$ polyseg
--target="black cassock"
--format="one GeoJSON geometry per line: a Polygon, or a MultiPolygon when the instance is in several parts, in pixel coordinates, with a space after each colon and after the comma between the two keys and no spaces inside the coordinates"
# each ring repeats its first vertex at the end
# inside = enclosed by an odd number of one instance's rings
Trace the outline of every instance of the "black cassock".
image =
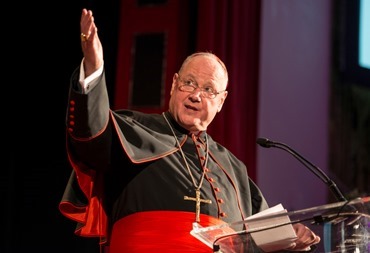
{"type": "Polygon", "coordinates": [[[67,148],[69,160],[73,170],[60,204],[60,210],[67,217],[77,222],[76,234],[89,237],[94,236],[101,237],[112,249],[113,253],[124,249],[128,252],[141,252],[158,247],[159,252],[170,252],[177,248],[181,252],[204,252],[199,249],[204,245],[189,234],[196,217],[196,202],[191,200],[196,197],[194,182],[198,187],[204,170],[205,174],[200,190],[200,198],[212,203],[200,202],[200,224],[206,226],[239,221],[268,207],[263,195],[255,184],[248,176],[246,166],[227,149],[215,141],[204,131],[196,135],[189,133],[175,122],[169,112],[161,114],[150,114],[129,110],[110,111],[104,73],[98,83],[88,94],[82,94],[73,89],[77,83],[79,70],[77,69],[72,77],[67,114],[67,148]],[[185,162],[177,143],[176,137],[186,158],[185,162]],[[176,136],[174,136],[168,123],[170,124],[176,136]],[[186,162],[191,172],[187,169],[186,162]]]}

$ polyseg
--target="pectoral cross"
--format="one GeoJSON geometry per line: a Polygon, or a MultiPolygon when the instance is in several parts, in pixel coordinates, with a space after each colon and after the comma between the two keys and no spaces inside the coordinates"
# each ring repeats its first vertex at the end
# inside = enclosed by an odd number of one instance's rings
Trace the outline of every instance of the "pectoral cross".
{"type": "Polygon", "coordinates": [[[203,203],[211,204],[212,202],[211,200],[207,199],[201,199],[200,196],[200,190],[198,189],[196,189],[196,196],[195,198],[193,197],[184,196],[184,200],[191,200],[196,202],[196,222],[200,223],[200,205],[201,201],[203,203]]]}

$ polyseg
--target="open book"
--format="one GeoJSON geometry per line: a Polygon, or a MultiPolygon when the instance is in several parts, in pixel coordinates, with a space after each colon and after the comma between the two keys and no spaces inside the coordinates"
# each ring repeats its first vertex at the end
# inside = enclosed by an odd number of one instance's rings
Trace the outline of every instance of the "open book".
{"type": "MultiPolygon", "coordinates": [[[[288,212],[279,204],[247,218],[242,223],[246,225],[245,233],[249,233],[258,247],[262,249],[265,252],[269,252],[281,250],[289,247],[297,238],[296,234],[288,216],[283,214],[288,212]]],[[[190,233],[200,241],[212,248],[215,241],[220,238],[238,234],[242,231],[233,230],[233,225],[240,224],[240,222],[228,224],[206,227],[202,227],[196,223],[193,224],[193,229],[190,233]]]]}
{"type": "Polygon", "coordinates": [[[256,214],[251,216],[246,219],[247,223],[247,230],[251,230],[266,227],[273,227],[268,229],[256,232],[251,233],[252,238],[259,247],[266,252],[270,252],[279,250],[284,249],[290,246],[297,238],[296,234],[291,224],[288,215],[284,215],[273,217],[266,219],[256,219],[270,214],[287,213],[286,209],[284,209],[282,205],[279,204],[268,209],[256,214]],[[281,226],[278,224],[288,224],[281,226]],[[274,225],[279,225],[274,228],[274,225]]]}

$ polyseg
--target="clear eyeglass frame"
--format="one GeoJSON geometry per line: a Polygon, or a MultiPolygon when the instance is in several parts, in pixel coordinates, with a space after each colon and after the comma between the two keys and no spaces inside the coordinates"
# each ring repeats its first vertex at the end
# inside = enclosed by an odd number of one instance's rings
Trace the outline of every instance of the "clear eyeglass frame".
{"type": "Polygon", "coordinates": [[[178,89],[181,91],[192,93],[196,90],[199,89],[202,97],[207,98],[213,99],[218,95],[221,93],[225,92],[227,90],[220,91],[216,91],[211,87],[199,87],[197,83],[194,81],[190,79],[182,79],[179,75],[177,80],[184,84],[178,86],[178,89]]]}

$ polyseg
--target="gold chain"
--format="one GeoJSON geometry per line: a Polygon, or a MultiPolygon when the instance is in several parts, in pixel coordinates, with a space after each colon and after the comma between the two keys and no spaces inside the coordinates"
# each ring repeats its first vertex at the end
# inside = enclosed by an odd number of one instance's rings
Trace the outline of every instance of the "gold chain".
{"type": "MultiPolygon", "coordinates": [[[[173,129],[166,116],[164,112],[162,114],[172,132],[180,151],[186,167],[191,178],[194,186],[196,190],[200,190],[201,187],[205,176],[205,172],[204,168],[203,171],[202,176],[200,180],[199,185],[196,184],[195,179],[191,171],[187,161],[184,153],[177,137],[173,129]]],[[[208,148],[208,141],[207,134],[205,135],[206,143],[206,151],[205,149],[206,157],[205,162],[203,168],[207,166],[208,159],[209,155],[208,148]]]]}

